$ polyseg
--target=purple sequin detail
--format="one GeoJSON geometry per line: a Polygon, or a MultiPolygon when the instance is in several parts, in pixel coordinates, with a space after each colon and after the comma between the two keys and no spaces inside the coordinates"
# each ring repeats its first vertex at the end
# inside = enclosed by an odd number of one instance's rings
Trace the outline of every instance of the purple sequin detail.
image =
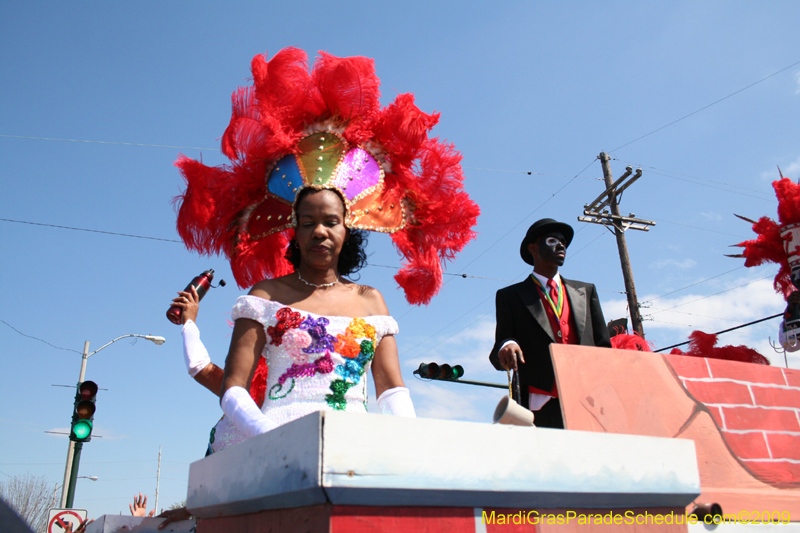
{"type": "Polygon", "coordinates": [[[361,148],[356,148],[349,151],[340,165],[333,183],[337,187],[341,190],[349,201],[369,188],[379,183],[380,179],[380,167],[376,160],[366,151],[361,148]]]}
{"type": "Polygon", "coordinates": [[[311,343],[308,347],[303,349],[303,352],[311,354],[316,353],[321,353],[325,351],[334,351],[334,345],[335,341],[334,337],[328,334],[325,327],[329,324],[329,320],[325,316],[315,320],[310,315],[300,324],[299,328],[308,332],[312,339],[311,343]]]}
{"type": "Polygon", "coordinates": [[[289,378],[311,377],[318,373],[324,374],[332,372],[333,368],[333,362],[331,358],[330,352],[326,352],[325,356],[319,358],[312,363],[308,363],[300,365],[296,364],[291,365],[283,375],[278,379],[278,384],[283,385],[289,378]]]}

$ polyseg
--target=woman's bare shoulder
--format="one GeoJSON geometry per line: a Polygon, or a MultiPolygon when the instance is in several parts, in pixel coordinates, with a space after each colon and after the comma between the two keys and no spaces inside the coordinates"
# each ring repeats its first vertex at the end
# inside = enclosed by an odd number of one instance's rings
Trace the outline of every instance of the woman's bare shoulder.
{"type": "Polygon", "coordinates": [[[359,297],[362,298],[368,310],[368,315],[375,316],[389,315],[388,308],[380,291],[370,286],[364,285],[357,285],[359,297]]]}
{"type": "Polygon", "coordinates": [[[280,300],[280,294],[288,288],[287,281],[288,275],[272,279],[265,279],[255,284],[249,291],[248,295],[255,296],[268,300],[280,300]]]}

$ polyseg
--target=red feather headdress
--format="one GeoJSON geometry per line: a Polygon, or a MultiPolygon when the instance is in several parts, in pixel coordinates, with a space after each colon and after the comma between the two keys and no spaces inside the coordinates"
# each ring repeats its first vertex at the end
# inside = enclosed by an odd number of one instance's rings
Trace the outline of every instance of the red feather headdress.
{"type": "Polygon", "coordinates": [[[305,51],[285,47],[270,60],[259,54],[252,61],[253,86],[239,88],[232,94],[232,118],[222,138],[222,150],[231,164],[212,168],[182,155],[176,163],[188,186],[179,198],[178,231],[187,248],[206,254],[226,254],[239,287],[249,287],[262,279],[291,273],[293,268],[283,256],[294,233],[294,198],[305,187],[336,189],[346,203],[346,227],[389,233],[405,264],[395,278],[411,304],[427,304],[442,285],[442,261],[452,259],[476,235],[472,229],[480,210],[463,189],[462,158],[452,145],[427,136],[439,119],[438,113],[425,114],[415,106],[412,94],[402,94],[383,109],[379,102],[379,82],[372,59],[361,57],[340,58],[321,52],[310,73],[305,51]]]}
{"type": "Polygon", "coordinates": [[[774,281],[775,290],[787,297],[796,290],[790,278],[791,271],[784,239],[781,234],[782,228],[788,225],[800,223],[800,186],[781,174],[781,179],[773,182],[773,186],[778,200],[778,223],[768,217],[762,217],[756,222],[743,217],[739,217],[753,224],[752,229],[758,235],[756,239],[745,241],[734,246],[745,248],[742,253],[730,257],[745,257],[745,267],[758,266],[767,262],[777,263],[780,267],[774,281]]]}

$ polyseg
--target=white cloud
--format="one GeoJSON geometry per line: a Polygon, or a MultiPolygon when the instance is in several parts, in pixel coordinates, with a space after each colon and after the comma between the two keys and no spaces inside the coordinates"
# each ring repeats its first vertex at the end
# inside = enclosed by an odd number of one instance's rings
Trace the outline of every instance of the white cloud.
{"type": "Polygon", "coordinates": [[[694,267],[697,263],[692,259],[688,258],[680,261],[673,259],[661,259],[653,262],[648,266],[653,269],[674,268],[685,270],[694,267]]]}
{"type": "Polygon", "coordinates": [[[700,212],[701,216],[705,217],[706,219],[711,220],[719,221],[723,219],[723,217],[719,214],[711,212],[700,212]]]}
{"type": "MultiPolygon", "coordinates": [[[[787,166],[779,165],[781,172],[783,176],[791,179],[797,181],[800,176],[800,156],[787,166]]],[[[771,182],[780,179],[777,166],[764,171],[760,175],[763,180],[771,182]]]]}
{"type": "Polygon", "coordinates": [[[70,432],[70,428],[64,428],[58,427],[56,428],[52,428],[44,432],[49,436],[59,438],[67,438],[70,432]]]}
{"type": "Polygon", "coordinates": [[[482,422],[491,422],[495,407],[501,398],[507,393],[503,390],[464,384],[450,383],[435,381],[416,381],[407,384],[411,392],[418,417],[482,422]]]}
{"type": "Polygon", "coordinates": [[[788,166],[789,167],[784,168],[780,168],[784,176],[796,181],[800,175],[800,156],[788,166]]]}
{"type": "Polygon", "coordinates": [[[799,72],[795,74],[795,79],[797,86],[795,92],[796,94],[800,94],[800,72],[799,72]]]}

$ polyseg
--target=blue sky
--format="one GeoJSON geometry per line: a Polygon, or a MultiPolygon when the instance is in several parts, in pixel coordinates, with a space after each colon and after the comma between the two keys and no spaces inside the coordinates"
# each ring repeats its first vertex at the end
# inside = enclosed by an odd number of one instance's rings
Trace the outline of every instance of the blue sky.
{"type": "MultiPolygon", "coordinates": [[[[219,140],[230,118],[230,92],[247,81],[252,56],[290,46],[342,56],[363,55],[375,59],[385,105],[399,92],[413,92],[421,110],[443,114],[434,133],[462,150],[467,190],[481,207],[477,237],[447,269],[446,284],[428,307],[409,307],[392,279],[399,259],[386,235],[370,236],[370,262],[359,281],[380,288],[400,325],[399,346],[404,375],[421,416],[489,421],[501,390],[416,381],[411,372],[423,361],[461,363],[468,379],[504,382],[486,360],[493,340],[495,291],[527,275],[517,249],[528,225],[544,216],[566,221],[577,229],[562,274],[597,284],[607,321],[625,315],[624,287],[614,238],[604,227],[577,222],[584,206],[604,190],[597,154],[609,151],[615,177],[629,164],[643,166],[644,176],[622,196],[621,210],[658,223],[649,233],[627,233],[637,292],[646,307],[645,334],[658,348],[683,341],[694,328],[712,332],[780,312],[785,304],[770,288],[777,267],[741,268],[743,261],[724,257],[730,245],[752,237],[749,225],[732,216],[777,216],[771,184],[779,165],[787,177],[800,178],[800,37],[796,28],[800,7],[794,2],[435,2],[308,2],[300,4],[268,2],[4,3],[0,8],[0,155],[3,170],[0,218],[165,239],[143,239],[0,221],[2,284],[0,340],[6,371],[0,379],[1,416],[0,479],[29,472],[61,483],[68,439],[43,432],[67,427],[73,401],[69,386],[77,380],[84,340],[92,350],[127,333],[163,335],[166,345],[121,340],[90,358],[86,377],[100,384],[95,433],[105,436],[85,445],[79,475],[98,475],[99,481],[79,480],[75,504],[93,515],[124,512],[133,493],[146,492],[153,507],[159,444],[164,447],[159,507],[184,499],[189,464],[204,454],[209,431],[220,415],[216,398],[190,380],[182,363],[179,329],[163,317],[171,298],[197,273],[211,267],[230,284],[204,299],[198,324],[214,361],[222,365],[229,340],[228,312],[239,294],[224,258],[191,255],[177,240],[172,199],[183,185],[173,163],[180,153],[220,165],[219,140]],[[732,94],[724,100],[652,134],[645,135],[732,94]]],[[[784,358],[769,347],[778,326],[775,320],[720,337],[723,344],[747,344],[782,366],[784,358]]],[[[800,356],[789,357],[789,366],[800,369],[800,356]]]]}

